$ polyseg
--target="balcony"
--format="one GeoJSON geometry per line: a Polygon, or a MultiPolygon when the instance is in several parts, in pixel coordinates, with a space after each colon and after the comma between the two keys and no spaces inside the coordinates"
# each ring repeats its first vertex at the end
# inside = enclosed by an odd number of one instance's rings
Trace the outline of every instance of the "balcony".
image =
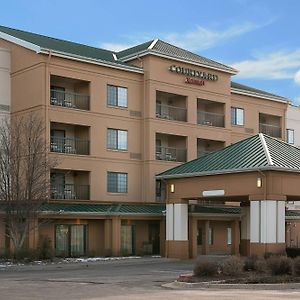
{"type": "Polygon", "coordinates": [[[202,139],[198,138],[197,141],[197,156],[198,158],[221,149],[224,148],[225,144],[223,141],[210,140],[206,139],[202,139]]]}
{"type": "Polygon", "coordinates": [[[159,148],[157,145],[156,150],[156,160],[161,160],[179,162],[185,162],[186,160],[186,149],[172,148],[168,147],[164,147],[160,146],[159,148]]]}
{"type": "Polygon", "coordinates": [[[63,185],[52,185],[51,188],[51,199],[55,199],[80,200],[85,200],[89,199],[89,185],[82,185],[67,184],[63,185]]]}
{"type": "Polygon", "coordinates": [[[201,125],[211,126],[218,127],[225,127],[225,118],[224,111],[225,107],[224,103],[220,103],[218,102],[201,99],[197,99],[197,123],[201,125]]]}
{"type": "Polygon", "coordinates": [[[156,117],[162,119],[179,121],[186,122],[187,120],[186,97],[186,96],[179,95],[160,91],[156,91],[156,117]]]}
{"type": "Polygon", "coordinates": [[[267,124],[259,123],[259,132],[266,134],[273,137],[281,138],[281,131],[282,131],[280,126],[273,125],[267,124]]]}
{"type": "Polygon", "coordinates": [[[198,124],[203,125],[218,127],[224,127],[224,114],[214,113],[202,111],[198,111],[197,114],[197,120],[198,124]]]}
{"type": "Polygon", "coordinates": [[[163,119],[181,121],[186,122],[187,120],[187,110],[184,108],[168,105],[167,105],[156,103],[156,117],[159,118],[163,119]]]}
{"type": "Polygon", "coordinates": [[[76,138],[63,138],[59,137],[51,136],[51,145],[50,143],[51,152],[55,152],[69,154],[89,155],[89,141],[76,138]]]}
{"type": "Polygon", "coordinates": [[[157,160],[161,160],[175,162],[185,162],[187,158],[186,139],[186,137],[182,136],[171,135],[167,134],[157,133],[156,136],[156,148],[155,159],[157,160]]]}
{"type": "Polygon", "coordinates": [[[50,104],[56,106],[85,110],[90,110],[89,82],[68,78],[57,76],[51,75],[50,80],[51,85],[50,92],[50,104]]]}
{"type": "Polygon", "coordinates": [[[59,123],[52,122],[51,125],[50,152],[54,152],[68,154],[86,155],[90,155],[90,144],[88,139],[89,133],[89,127],[84,126],[74,125],[59,123]]]}
{"type": "Polygon", "coordinates": [[[280,116],[277,116],[260,113],[259,116],[259,132],[263,133],[276,138],[280,138],[282,137],[281,118],[280,116]]]}
{"type": "Polygon", "coordinates": [[[89,174],[89,172],[83,171],[76,171],[56,170],[51,171],[51,183],[50,187],[51,195],[51,199],[68,200],[89,200],[90,198],[89,174]]]}

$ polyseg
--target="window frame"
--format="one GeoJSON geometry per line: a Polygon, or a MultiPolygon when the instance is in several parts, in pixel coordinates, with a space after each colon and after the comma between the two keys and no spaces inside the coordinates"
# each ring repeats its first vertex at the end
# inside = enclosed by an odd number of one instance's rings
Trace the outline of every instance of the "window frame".
{"type": "Polygon", "coordinates": [[[110,193],[119,193],[123,194],[128,193],[128,173],[124,172],[107,171],[107,192],[110,193]],[[126,175],[126,184],[125,189],[122,188],[121,183],[122,182],[119,182],[120,179],[118,175],[126,175]],[[116,178],[111,184],[109,175],[116,175],[116,178]],[[114,188],[113,184],[116,183],[116,185],[114,188]]]}
{"type": "Polygon", "coordinates": [[[121,151],[128,151],[128,130],[112,128],[107,128],[107,139],[106,146],[108,150],[121,151]],[[120,132],[126,133],[126,148],[122,148],[119,143],[120,139],[119,133],[122,133],[120,132]],[[110,144],[115,144],[116,146],[115,148],[110,146],[109,140],[109,132],[114,132],[114,135],[111,136],[115,137],[117,139],[110,144]]]}
{"type": "Polygon", "coordinates": [[[129,108],[128,107],[128,88],[123,86],[118,86],[110,84],[107,84],[107,106],[110,107],[125,109],[129,108]],[[127,90],[126,91],[126,106],[124,105],[120,105],[120,96],[119,91],[121,91],[121,89],[127,90]],[[112,99],[115,101],[108,101],[110,100],[109,95],[110,95],[109,90],[111,88],[117,89],[116,90],[114,94],[116,95],[116,99],[112,99]],[[111,102],[115,102],[115,104],[113,103],[111,102]]]}
{"type": "Polygon", "coordinates": [[[238,107],[236,107],[232,106],[231,109],[231,125],[238,126],[244,126],[245,124],[245,112],[244,108],[238,107]],[[238,113],[236,112],[241,111],[242,111],[242,124],[238,123],[238,113]]]}
{"type": "Polygon", "coordinates": [[[294,145],[295,143],[295,130],[293,129],[287,128],[286,131],[286,142],[291,145],[294,145]],[[289,132],[292,132],[292,142],[289,141],[289,132]]]}

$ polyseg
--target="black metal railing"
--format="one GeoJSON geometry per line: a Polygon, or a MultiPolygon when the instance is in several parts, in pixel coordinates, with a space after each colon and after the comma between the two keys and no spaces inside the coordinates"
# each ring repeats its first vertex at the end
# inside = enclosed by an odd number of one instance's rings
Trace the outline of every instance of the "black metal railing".
{"type": "Polygon", "coordinates": [[[224,119],[224,114],[208,112],[204,111],[198,111],[197,114],[198,120],[198,124],[211,126],[218,127],[224,127],[225,122],[224,124],[225,117],[224,119]]]}
{"type": "Polygon", "coordinates": [[[89,141],[76,138],[65,138],[52,136],[51,138],[50,149],[51,152],[56,152],[60,153],[73,154],[85,155],[89,155],[89,141]]]}
{"type": "Polygon", "coordinates": [[[90,198],[90,186],[88,185],[80,185],[68,184],[60,185],[56,184],[58,185],[51,185],[51,199],[63,199],[72,200],[70,199],[79,200],[89,200],[90,198]]]}
{"type": "Polygon", "coordinates": [[[158,146],[156,148],[156,160],[177,161],[175,162],[185,162],[186,160],[186,153],[187,153],[186,149],[174,148],[158,146]]]}
{"type": "Polygon", "coordinates": [[[50,94],[51,94],[50,99],[50,104],[52,105],[65,107],[70,108],[74,108],[84,110],[89,110],[90,108],[90,99],[89,95],[78,93],[61,91],[59,90],[51,89],[50,94]]]}
{"type": "Polygon", "coordinates": [[[181,121],[186,122],[187,120],[187,110],[188,109],[179,107],[167,105],[157,103],[156,106],[156,117],[159,118],[163,119],[181,121]]]}
{"type": "Polygon", "coordinates": [[[280,126],[273,125],[261,123],[259,123],[259,132],[269,135],[273,137],[281,138],[281,132],[282,131],[280,126]]]}

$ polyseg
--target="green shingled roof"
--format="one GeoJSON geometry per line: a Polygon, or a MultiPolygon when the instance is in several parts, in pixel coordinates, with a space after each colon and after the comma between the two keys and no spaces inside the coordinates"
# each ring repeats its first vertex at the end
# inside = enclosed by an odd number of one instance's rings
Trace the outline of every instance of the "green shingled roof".
{"type": "Polygon", "coordinates": [[[86,203],[82,204],[54,203],[48,203],[43,206],[42,210],[49,213],[49,212],[61,214],[67,214],[71,213],[84,214],[107,215],[147,215],[162,216],[165,209],[165,205],[161,204],[98,204],[86,203]]]}
{"type": "Polygon", "coordinates": [[[231,87],[233,90],[242,91],[248,92],[254,95],[259,94],[259,95],[273,98],[277,98],[277,99],[282,101],[289,102],[290,100],[284,97],[267,92],[262,90],[250,87],[249,86],[234,82],[231,82],[231,87]]]}
{"type": "Polygon", "coordinates": [[[157,175],[157,178],[166,178],[187,177],[211,175],[228,173],[252,171],[255,170],[287,170],[300,172],[300,149],[284,142],[261,133],[226,147],[223,149],[206,155],[161,173],[157,175]]]}
{"type": "Polygon", "coordinates": [[[117,55],[120,60],[126,61],[131,59],[137,56],[137,55],[141,55],[146,53],[151,54],[161,54],[173,58],[187,61],[187,62],[206,65],[206,66],[223,70],[223,71],[233,73],[237,73],[236,70],[228,66],[212,60],[196,54],[168,43],[161,40],[152,40],[147,42],[133,47],[119,52],[117,55]],[[151,44],[154,46],[150,49],[151,44]]]}

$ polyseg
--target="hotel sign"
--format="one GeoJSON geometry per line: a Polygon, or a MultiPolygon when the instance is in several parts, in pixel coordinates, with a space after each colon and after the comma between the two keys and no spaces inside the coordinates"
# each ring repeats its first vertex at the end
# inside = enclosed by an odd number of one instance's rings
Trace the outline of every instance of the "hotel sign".
{"type": "Polygon", "coordinates": [[[192,84],[201,85],[202,87],[205,83],[205,80],[210,81],[216,81],[218,80],[218,76],[214,74],[200,71],[192,69],[174,65],[169,66],[169,71],[175,73],[179,74],[186,75],[185,83],[192,84]]]}

